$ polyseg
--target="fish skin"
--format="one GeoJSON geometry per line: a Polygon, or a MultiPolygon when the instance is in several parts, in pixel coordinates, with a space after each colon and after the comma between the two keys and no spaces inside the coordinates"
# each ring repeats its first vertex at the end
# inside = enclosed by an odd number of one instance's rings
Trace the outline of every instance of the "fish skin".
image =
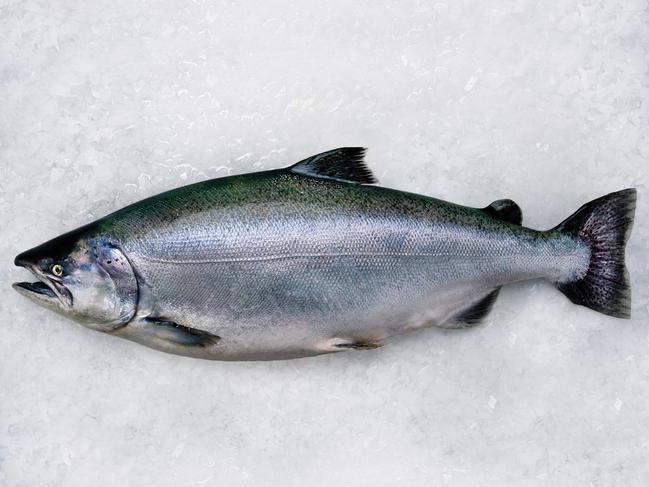
{"type": "Polygon", "coordinates": [[[457,328],[476,325],[488,314],[502,285],[527,279],[546,278],[575,303],[615,317],[629,318],[631,299],[624,255],[633,220],[637,192],[630,188],[603,196],[586,204],[552,230],[538,231],[521,226],[522,211],[512,200],[498,200],[480,210],[428,197],[370,185],[375,179],[363,162],[364,149],[342,148],[313,156],[288,168],[216,179],[185,186],[141,201],[17,255],[15,264],[29,269],[39,281],[12,285],[19,293],[90,328],[124,338],[170,353],[208,359],[237,360],[285,359],[346,350],[378,349],[389,336],[429,326],[457,328]]]}
{"type": "MultiPolygon", "coordinates": [[[[223,178],[183,187],[130,206],[98,222],[99,233],[117,241],[142,281],[139,306],[134,321],[153,314],[222,337],[213,350],[189,350],[189,355],[222,359],[268,359],[297,357],[335,351],[330,340],[340,338],[355,341],[379,341],[404,331],[432,325],[448,325],[456,314],[505,283],[542,277],[558,281],[568,274],[583,272],[588,264],[589,249],[582,243],[557,232],[539,232],[492,218],[480,210],[409,193],[383,188],[307,177],[280,170],[223,178]]],[[[128,325],[118,332],[126,338],[132,338],[128,325]]]]}

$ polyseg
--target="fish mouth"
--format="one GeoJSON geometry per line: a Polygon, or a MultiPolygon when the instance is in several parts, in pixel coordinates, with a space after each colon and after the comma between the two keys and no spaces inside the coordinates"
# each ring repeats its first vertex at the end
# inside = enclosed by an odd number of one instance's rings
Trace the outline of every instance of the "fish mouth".
{"type": "Polygon", "coordinates": [[[17,282],[12,285],[12,287],[20,292],[27,292],[39,294],[43,295],[49,298],[57,298],[56,294],[46,285],[42,281],[37,281],[32,283],[28,282],[17,282]]]}
{"type": "Polygon", "coordinates": [[[52,305],[58,305],[68,309],[72,307],[73,301],[72,295],[65,286],[58,280],[56,280],[44,274],[34,265],[30,263],[16,259],[15,265],[25,268],[31,272],[38,280],[34,282],[16,282],[11,285],[17,292],[37,302],[52,305]]]}

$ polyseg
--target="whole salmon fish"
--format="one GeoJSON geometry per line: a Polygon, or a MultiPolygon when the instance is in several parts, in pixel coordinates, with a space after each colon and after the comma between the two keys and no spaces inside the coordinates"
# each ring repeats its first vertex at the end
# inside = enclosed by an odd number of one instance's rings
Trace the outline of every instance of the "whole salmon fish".
{"type": "Polygon", "coordinates": [[[630,291],[624,261],[625,246],[632,224],[637,192],[629,188],[591,201],[554,229],[542,232],[521,226],[521,211],[512,200],[499,200],[482,209],[466,207],[423,196],[370,185],[376,181],[363,161],[363,148],[340,148],[308,158],[287,168],[210,180],[186,186],[148,198],[18,255],[14,264],[28,268],[39,281],[15,283],[13,288],[37,302],[94,329],[170,353],[210,359],[243,360],[291,358],[339,351],[378,348],[387,337],[428,326],[465,327],[476,324],[489,312],[503,284],[537,278],[549,279],[573,302],[615,317],[630,317],[630,291]]]}

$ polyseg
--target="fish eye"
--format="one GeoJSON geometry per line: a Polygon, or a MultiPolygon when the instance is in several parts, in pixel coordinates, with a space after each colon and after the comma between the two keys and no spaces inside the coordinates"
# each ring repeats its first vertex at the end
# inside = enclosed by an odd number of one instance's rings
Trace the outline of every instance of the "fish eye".
{"type": "Polygon", "coordinates": [[[59,264],[54,264],[53,266],[52,264],[51,270],[52,274],[58,277],[60,277],[63,273],[63,267],[59,264]]]}

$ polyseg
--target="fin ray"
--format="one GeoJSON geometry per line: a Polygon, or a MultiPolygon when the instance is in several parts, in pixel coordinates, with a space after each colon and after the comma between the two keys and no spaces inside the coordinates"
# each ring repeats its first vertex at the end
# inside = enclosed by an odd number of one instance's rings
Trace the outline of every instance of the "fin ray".
{"type": "Polygon", "coordinates": [[[625,266],[625,249],[632,227],[636,201],[636,189],[625,189],[599,198],[584,205],[555,229],[586,243],[590,249],[590,262],[585,274],[573,280],[557,282],[556,285],[573,303],[585,306],[607,315],[622,318],[630,318],[631,295],[628,272],[625,266]]]}
{"type": "Polygon", "coordinates": [[[318,154],[308,158],[293,165],[288,168],[289,171],[306,176],[360,184],[370,184],[378,182],[371,171],[364,162],[365,148],[357,147],[343,147],[318,154]]]}
{"type": "Polygon", "coordinates": [[[465,328],[474,326],[480,323],[489,313],[491,311],[500,291],[500,286],[492,291],[475,303],[464,309],[451,320],[451,325],[445,327],[449,328],[465,328]]]}
{"type": "Polygon", "coordinates": [[[167,320],[159,318],[148,317],[141,320],[144,326],[142,331],[156,339],[170,344],[191,347],[207,347],[216,343],[220,340],[220,337],[205,331],[189,327],[167,320]]]}

